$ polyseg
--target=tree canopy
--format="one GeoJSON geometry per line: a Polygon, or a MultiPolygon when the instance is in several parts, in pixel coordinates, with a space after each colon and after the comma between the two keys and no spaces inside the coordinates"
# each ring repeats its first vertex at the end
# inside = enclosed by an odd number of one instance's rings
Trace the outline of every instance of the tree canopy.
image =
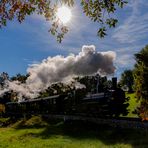
{"type": "Polygon", "coordinates": [[[136,88],[137,97],[140,99],[148,99],[148,44],[146,47],[142,49],[139,53],[135,54],[136,63],[134,71],[134,76],[136,88]]]}
{"type": "Polygon", "coordinates": [[[125,70],[121,75],[121,77],[120,82],[121,86],[125,87],[124,86],[128,87],[128,91],[131,92],[133,91],[134,79],[133,75],[133,71],[131,70],[125,70]]]}
{"type": "Polygon", "coordinates": [[[139,53],[135,54],[136,63],[134,71],[134,75],[135,85],[136,94],[137,98],[141,100],[141,105],[138,110],[139,113],[142,118],[145,119],[145,117],[148,121],[148,45],[144,47],[139,53]]]}
{"type": "MultiPolygon", "coordinates": [[[[24,21],[26,17],[27,16],[32,14],[35,13],[39,15],[43,15],[47,21],[51,22],[51,27],[49,28],[49,32],[53,35],[57,37],[57,42],[61,42],[64,37],[64,36],[68,31],[68,27],[63,24],[59,24],[59,19],[57,19],[56,13],[58,8],[62,5],[66,5],[70,7],[71,7],[75,4],[75,0],[55,0],[57,1],[49,0],[1,0],[0,3],[0,27],[6,26],[7,22],[14,19],[17,19],[20,23],[24,21]]],[[[106,35],[107,28],[115,27],[118,21],[116,18],[112,17],[112,13],[113,15],[118,7],[123,8],[123,6],[128,2],[125,0],[81,0],[81,5],[86,16],[88,16],[92,21],[97,22],[100,24],[100,28],[98,30],[97,35],[102,38],[106,35]]]]}

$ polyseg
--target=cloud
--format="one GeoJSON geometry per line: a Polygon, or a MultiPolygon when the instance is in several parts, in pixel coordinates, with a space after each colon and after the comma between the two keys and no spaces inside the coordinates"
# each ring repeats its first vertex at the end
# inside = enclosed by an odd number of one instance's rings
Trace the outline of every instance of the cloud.
{"type": "Polygon", "coordinates": [[[135,62],[134,58],[135,57],[127,54],[122,55],[118,56],[117,60],[116,61],[120,67],[133,67],[135,62]]]}
{"type": "Polygon", "coordinates": [[[129,46],[121,47],[116,49],[117,58],[116,58],[115,62],[118,66],[118,68],[120,67],[122,71],[123,66],[125,69],[126,67],[129,68],[133,68],[136,61],[135,60],[134,54],[138,53],[141,48],[142,50],[143,45],[131,45],[133,46],[129,46]]]}
{"type": "Polygon", "coordinates": [[[115,29],[115,31],[112,37],[114,38],[121,43],[133,43],[141,40],[147,37],[148,31],[148,13],[143,11],[143,10],[141,6],[145,5],[145,0],[143,0],[139,1],[131,0],[128,5],[131,10],[131,14],[124,22],[124,23],[115,29]]]}
{"type": "Polygon", "coordinates": [[[94,46],[83,46],[81,52],[77,55],[72,54],[66,57],[60,56],[60,55],[53,57],[47,57],[49,58],[43,60],[40,64],[32,64],[27,70],[30,75],[26,82],[29,87],[34,88],[38,90],[44,89],[46,88],[53,83],[60,82],[65,82],[71,80],[73,76],[77,76],[90,75],[100,72],[102,74],[109,74],[114,73],[115,69],[114,64],[113,66],[113,61],[115,58],[115,53],[110,51],[102,53],[96,52],[96,50],[94,46]]]}
{"type": "Polygon", "coordinates": [[[77,54],[78,55],[71,54],[66,57],[59,55],[58,55],[54,57],[49,57],[46,59],[42,60],[42,62],[40,63],[30,65],[30,66],[27,70],[27,71],[30,75],[27,80],[25,84],[22,84],[17,81],[7,81],[7,88],[4,89],[8,89],[17,92],[20,96],[24,96],[28,97],[33,98],[37,96],[39,92],[44,90],[54,83],[61,82],[66,83],[71,81],[74,76],[79,76],[92,75],[96,73],[104,74],[107,75],[111,74],[115,72],[115,67],[113,63],[115,59],[116,55],[115,52],[110,51],[106,52],[97,52],[94,45],[88,46],[84,45],[82,48],[82,51],[77,54]]]}

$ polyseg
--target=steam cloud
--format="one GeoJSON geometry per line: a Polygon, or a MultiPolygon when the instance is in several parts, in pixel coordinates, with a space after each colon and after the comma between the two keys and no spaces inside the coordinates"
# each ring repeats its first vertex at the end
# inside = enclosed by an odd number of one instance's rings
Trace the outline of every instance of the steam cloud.
{"type": "Polygon", "coordinates": [[[25,84],[21,84],[17,81],[7,82],[7,88],[4,89],[12,90],[20,94],[20,96],[24,96],[28,97],[33,98],[37,96],[39,92],[44,90],[54,83],[61,82],[65,83],[71,81],[74,76],[79,76],[92,75],[96,73],[100,73],[101,74],[106,75],[114,73],[115,69],[113,62],[116,56],[115,52],[110,51],[106,52],[97,52],[95,48],[96,47],[92,45],[90,46],[84,46],[82,47],[82,51],[77,55],[72,54],[66,57],[60,55],[53,57],[49,57],[38,64],[32,64],[27,70],[27,71],[30,75],[27,80],[25,84]]]}

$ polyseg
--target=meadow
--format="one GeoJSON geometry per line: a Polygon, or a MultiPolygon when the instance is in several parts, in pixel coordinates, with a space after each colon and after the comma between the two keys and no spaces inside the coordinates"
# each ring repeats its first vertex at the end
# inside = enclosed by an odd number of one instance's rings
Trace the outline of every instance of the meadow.
{"type": "Polygon", "coordinates": [[[148,135],[146,131],[126,129],[122,129],[114,128],[108,126],[96,125],[96,124],[74,121],[76,122],[64,122],[59,120],[53,121],[49,121],[45,120],[38,116],[34,116],[30,118],[25,120],[23,119],[10,124],[9,126],[0,128],[0,147],[3,148],[59,148],[79,148],[77,147],[84,148],[109,148],[107,147],[114,148],[130,148],[134,147],[141,148],[147,148],[148,144],[148,135]]]}
{"type": "MultiPolygon", "coordinates": [[[[106,125],[99,125],[77,121],[70,122],[64,122],[60,120],[51,121],[46,119],[44,119],[39,116],[32,116],[31,118],[18,120],[18,121],[14,120],[14,121],[7,118],[1,118],[0,121],[1,125],[2,123],[6,126],[0,127],[0,148],[38,148],[79,148],[77,147],[84,148],[133,148],[131,147],[138,148],[148,148],[148,132],[141,130],[123,129],[110,127],[106,125]]],[[[132,113],[135,109],[135,107],[139,104],[135,98],[135,94],[125,94],[130,97],[129,104],[130,104],[128,108],[129,112],[128,117],[135,117],[138,116],[132,113]]]]}

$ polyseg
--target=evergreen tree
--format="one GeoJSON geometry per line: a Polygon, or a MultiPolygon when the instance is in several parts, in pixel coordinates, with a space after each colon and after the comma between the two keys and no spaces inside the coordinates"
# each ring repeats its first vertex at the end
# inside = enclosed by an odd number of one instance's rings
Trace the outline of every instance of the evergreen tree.
{"type": "Polygon", "coordinates": [[[141,101],[141,105],[140,106],[137,110],[140,117],[144,120],[148,120],[148,45],[144,47],[139,53],[135,54],[136,63],[134,71],[134,75],[135,85],[136,94],[137,98],[141,101]]]}

